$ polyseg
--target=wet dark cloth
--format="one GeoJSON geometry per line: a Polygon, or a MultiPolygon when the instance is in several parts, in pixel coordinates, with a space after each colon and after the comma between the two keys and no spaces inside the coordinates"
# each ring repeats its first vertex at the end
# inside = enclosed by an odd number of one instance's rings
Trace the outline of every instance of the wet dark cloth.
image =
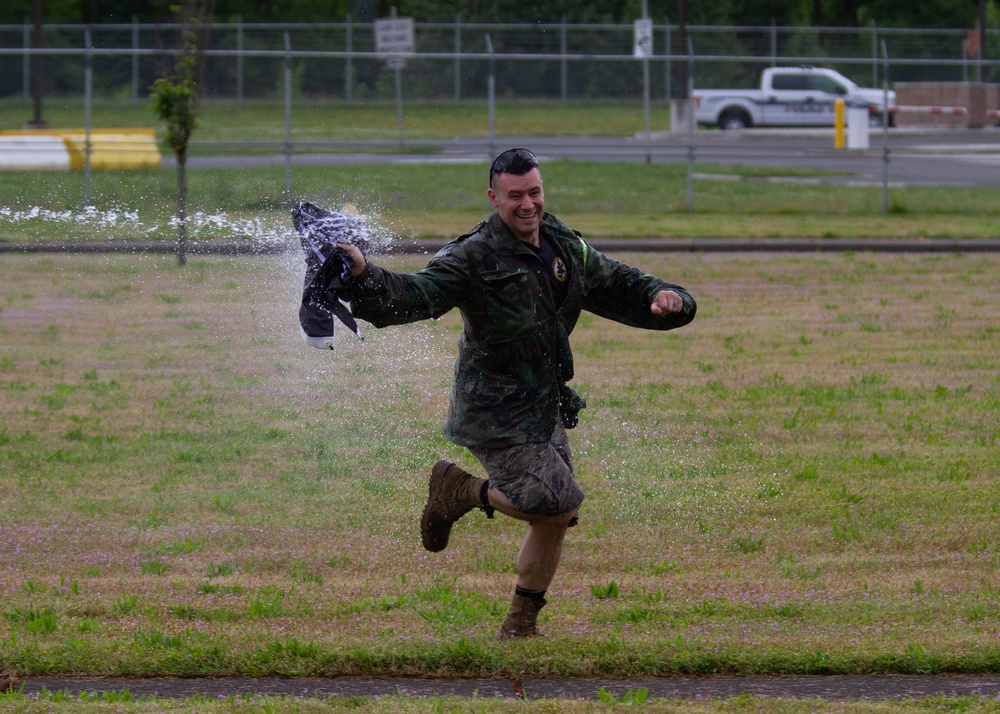
{"type": "Polygon", "coordinates": [[[448,244],[418,273],[396,273],[369,262],[363,273],[354,280],[351,306],[354,316],[380,327],[439,317],[456,307],[462,311],[463,325],[445,433],[454,442],[464,446],[501,447],[549,441],[560,417],[560,387],[571,380],[574,372],[569,337],[583,309],[636,328],[667,330],[684,326],[695,318],[696,303],[687,290],[608,257],[587,245],[580,235],[550,214],[544,214],[540,229],[563,262],[568,276],[566,297],[559,306],[541,276],[551,269],[494,214],[470,233],[448,244]],[[682,312],[661,316],[653,315],[649,309],[658,291],[673,290],[684,299],[682,312]]]}
{"type": "Polygon", "coordinates": [[[335,317],[357,335],[358,326],[348,307],[351,286],[350,263],[346,253],[335,243],[348,243],[356,246],[364,253],[368,252],[371,242],[370,231],[361,219],[320,208],[311,203],[301,202],[291,209],[293,224],[299,234],[306,264],[303,292],[299,312],[301,335],[306,343],[318,348],[333,349],[335,317]]]}

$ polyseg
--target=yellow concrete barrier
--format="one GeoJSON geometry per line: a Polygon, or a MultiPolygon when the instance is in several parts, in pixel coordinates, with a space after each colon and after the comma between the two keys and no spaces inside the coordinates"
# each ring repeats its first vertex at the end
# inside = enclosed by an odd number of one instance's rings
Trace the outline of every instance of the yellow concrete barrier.
{"type": "MultiPolygon", "coordinates": [[[[90,156],[90,165],[92,169],[116,170],[125,169],[158,168],[162,158],[156,141],[155,130],[140,128],[122,128],[118,129],[95,129],[90,132],[91,151],[90,156]]],[[[83,169],[86,157],[86,131],[82,129],[43,129],[41,130],[5,130],[0,132],[1,136],[53,136],[62,138],[65,142],[70,154],[70,168],[83,169]]]]}

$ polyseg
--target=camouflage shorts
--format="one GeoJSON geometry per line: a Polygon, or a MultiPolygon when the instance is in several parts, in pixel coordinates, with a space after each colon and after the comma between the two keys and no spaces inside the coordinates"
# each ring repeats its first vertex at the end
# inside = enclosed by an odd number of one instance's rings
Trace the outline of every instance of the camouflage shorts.
{"type": "Polygon", "coordinates": [[[495,487],[502,493],[523,513],[552,516],[565,514],[579,507],[585,496],[575,480],[568,440],[565,429],[559,424],[548,443],[531,443],[512,447],[496,448],[469,447],[471,451],[489,474],[490,487],[495,487]]]}

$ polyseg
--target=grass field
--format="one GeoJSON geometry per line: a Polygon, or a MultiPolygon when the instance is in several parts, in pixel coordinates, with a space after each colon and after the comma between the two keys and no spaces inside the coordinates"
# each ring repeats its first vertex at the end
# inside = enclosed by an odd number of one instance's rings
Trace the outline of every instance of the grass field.
{"type": "MultiPolygon", "coordinates": [[[[884,213],[881,187],[835,186],[793,180],[822,173],[803,168],[695,164],[694,211],[687,212],[687,170],[684,164],[655,164],[553,161],[544,164],[549,209],[590,237],[879,238],[992,238],[1000,233],[1000,193],[988,188],[925,187],[891,188],[888,213],[884,213]],[[750,179],[782,177],[778,185],[750,179]]],[[[85,191],[83,172],[0,172],[0,241],[101,240],[171,240],[175,234],[169,223],[176,209],[176,172],[169,170],[92,173],[90,191],[94,214],[81,215],[85,191]]],[[[294,166],[290,176],[290,197],[338,206],[348,201],[398,235],[431,238],[455,237],[475,225],[489,207],[485,197],[486,160],[477,165],[294,166]]],[[[190,211],[195,213],[194,238],[241,238],[288,230],[283,166],[244,169],[190,169],[190,211]]],[[[545,135],[550,136],[631,136],[644,130],[641,107],[635,103],[529,103],[500,101],[497,110],[497,136],[545,135]]],[[[321,103],[295,99],[292,129],[294,141],[395,141],[398,135],[395,105],[373,102],[321,103]]],[[[241,108],[225,102],[204,104],[191,155],[277,153],[277,147],[258,148],[217,142],[284,141],[283,108],[268,103],[248,102],[241,108]]],[[[406,137],[429,140],[486,135],[486,110],[482,102],[406,104],[406,137]]],[[[100,101],[93,108],[93,127],[140,126],[161,128],[144,100],[136,104],[100,101]]],[[[84,109],[76,100],[51,99],[44,113],[54,127],[82,127],[84,109]]],[[[23,101],[0,101],[0,128],[20,129],[30,108],[23,101]]],[[[655,110],[652,129],[665,129],[664,106],[655,110]]]]}
{"type": "MultiPolygon", "coordinates": [[[[295,258],[196,259],[184,270],[165,257],[4,256],[0,327],[0,547],[3,551],[0,668],[18,672],[138,675],[380,674],[539,675],[998,671],[1000,663],[998,428],[998,258],[987,256],[787,255],[627,256],[629,260],[688,287],[701,303],[695,323],[672,334],[638,332],[586,315],[574,335],[579,387],[590,403],[571,442],[587,499],[542,617],[545,640],[499,644],[491,637],[508,599],[522,525],[470,515],[459,524],[448,552],[433,556],[422,551],[416,529],[430,464],[444,456],[474,469],[471,457],[440,434],[459,320],[452,313],[438,322],[366,332],[364,344],[344,336],[333,353],[302,346],[295,321],[300,269],[295,258]]],[[[417,267],[411,258],[386,261],[396,267],[417,267]]]]}
{"type": "MultiPolygon", "coordinates": [[[[588,237],[722,237],[745,238],[788,237],[857,238],[993,238],[1000,233],[1000,193],[991,189],[933,187],[893,191],[891,214],[881,213],[881,191],[869,188],[706,179],[695,181],[696,211],[686,212],[686,168],[681,165],[555,161],[545,163],[546,209],[565,218],[588,237]]],[[[176,177],[172,170],[94,173],[91,180],[92,210],[83,211],[84,178],[80,172],[0,172],[0,242],[173,240],[177,233],[170,223],[176,209],[176,177]]],[[[489,208],[485,195],[487,164],[469,165],[296,166],[291,173],[291,196],[334,208],[350,203],[387,231],[403,237],[450,238],[466,232],[485,216],[489,208]]],[[[190,232],[194,239],[285,239],[291,228],[285,203],[283,167],[247,169],[199,169],[189,171],[190,232]]],[[[699,167],[716,176],[802,175],[802,170],[708,166],[699,167]]]]}
{"type": "MultiPolygon", "coordinates": [[[[496,103],[495,130],[497,136],[522,136],[526,134],[550,136],[629,136],[645,130],[644,109],[639,101],[575,102],[570,103],[511,101],[501,98],[496,103]]],[[[400,136],[396,103],[360,99],[352,104],[341,101],[319,101],[294,97],[291,116],[291,136],[295,141],[397,141],[400,136]]],[[[232,101],[216,100],[204,103],[198,108],[200,124],[192,139],[195,143],[220,142],[285,141],[284,105],[281,101],[247,101],[241,106],[232,101]]],[[[458,102],[406,101],[404,105],[404,134],[408,140],[429,140],[488,136],[489,124],[488,105],[483,99],[458,102]]],[[[127,101],[97,100],[92,107],[92,127],[161,127],[145,98],[134,104],[127,101]]],[[[50,98],[44,106],[43,116],[55,127],[83,127],[86,109],[79,98],[50,98]]],[[[19,98],[0,100],[0,129],[18,129],[33,116],[31,104],[19,98]]],[[[662,131],[669,128],[669,110],[661,101],[651,107],[651,131],[662,131]]],[[[211,151],[210,147],[202,146],[198,151],[211,151]]]]}

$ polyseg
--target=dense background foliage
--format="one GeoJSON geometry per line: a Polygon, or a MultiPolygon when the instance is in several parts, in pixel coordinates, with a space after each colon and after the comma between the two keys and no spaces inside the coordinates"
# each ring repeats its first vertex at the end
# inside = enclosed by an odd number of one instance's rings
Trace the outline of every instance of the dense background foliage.
{"type": "MultiPolygon", "coordinates": [[[[452,21],[459,14],[467,22],[558,22],[564,15],[568,22],[627,22],[641,15],[641,0],[556,0],[544,3],[526,3],[515,0],[312,0],[202,0],[199,4],[209,9],[208,15],[219,21],[234,21],[239,17],[248,22],[279,21],[340,21],[350,15],[358,22],[388,16],[391,5],[401,14],[414,16],[419,21],[452,21]]],[[[687,21],[693,24],[766,25],[773,21],[779,25],[853,26],[870,24],[873,20],[881,26],[965,28],[974,26],[978,15],[978,0],[927,0],[917,3],[903,3],[896,0],[687,0],[687,21]]],[[[169,20],[173,15],[170,9],[178,0],[43,0],[45,22],[128,22],[134,14],[140,21],[169,20]]],[[[0,22],[19,23],[32,14],[33,0],[7,0],[0,11],[0,22]]],[[[678,18],[678,0],[649,0],[650,14],[655,18],[678,18]]],[[[987,0],[987,27],[1000,27],[1000,5],[994,0],[987,0]]]]}

